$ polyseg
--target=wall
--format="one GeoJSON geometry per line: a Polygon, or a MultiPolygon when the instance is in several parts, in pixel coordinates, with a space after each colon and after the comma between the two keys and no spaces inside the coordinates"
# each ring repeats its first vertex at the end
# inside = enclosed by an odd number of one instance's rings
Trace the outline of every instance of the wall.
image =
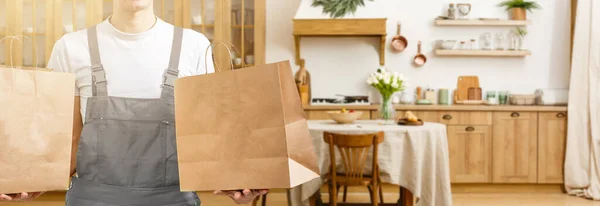
{"type": "MultiPolygon", "coordinates": [[[[367,7],[359,8],[355,18],[374,18],[387,17],[388,43],[396,33],[396,22],[402,21],[402,33],[409,41],[409,48],[402,53],[392,53],[388,46],[386,50],[386,67],[390,70],[401,72],[408,76],[411,92],[416,86],[455,89],[457,77],[463,75],[479,75],[482,90],[507,90],[513,93],[533,93],[536,88],[568,88],[569,71],[570,25],[570,1],[550,0],[537,1],[543,8],[527,15],[532,24],[527,27],[529,33],[525,41],[526,48],[532,51],[532,55],[525,58],[444,58],[434,56],[432,52],[433,44],[436,39],[449,39],[466,40],[479,37],[483,32],[502,32],[506,35],[513,27],[444,27],[434,26],[433,21],[438,16],[446,14],[448,3],[471,3],[473,7],[470,17],[494,17],[506,19],[508,15],[503,9],[496,6],[502,0],[483,0],[461,1],[433,0],[403,1],[395,0],[375,0],[374,2],[366,1],[367,7]],[[416,69],[410,62],[416,53],[416,45],[419,40],[423,41],[423,49],[429,60],[425,66],[416,69]]],[[[351,38],[307,38],[302,40],[302,58],[306,59],[306,66],[312,76],[313,97],[332,97],[336,94],[370,94],[374,92],[365,82],[367,75],[376,70],[379,66],[376,50],[379,48],[377,39],[351,38]]],[[[291,60],[293,64],[294,48],[292,32],[292,18],[328,18],[321,14],[321,8],[310,8],[311,0],[267,0],[267,62],[291,60]]]]}

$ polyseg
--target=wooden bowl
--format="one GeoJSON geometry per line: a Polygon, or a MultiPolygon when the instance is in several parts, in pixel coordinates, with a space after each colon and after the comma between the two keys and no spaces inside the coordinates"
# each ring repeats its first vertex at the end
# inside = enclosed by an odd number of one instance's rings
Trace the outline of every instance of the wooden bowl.
{"type": "Polygon", "coordinates": [[[339,111],[333,111],[331,112],[327,112],[327,113],[331,119],[340,124],[347,124],[352,123],[360,117],[362,116],[362,112],[351,112],[343,113],[339,111]]]}

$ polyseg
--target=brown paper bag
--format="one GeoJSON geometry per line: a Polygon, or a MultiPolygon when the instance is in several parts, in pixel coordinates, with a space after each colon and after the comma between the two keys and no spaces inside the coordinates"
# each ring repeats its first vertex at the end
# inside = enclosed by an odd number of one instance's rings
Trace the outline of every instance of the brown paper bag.
{"type": "Polygon", "coordinates": [[[72,136],[75,76],[73,74],[52,72],[47,69],[19,68],[13,68],[9,66],[0,66],[0,194],[9,193],[67,190],[69,186],[72,136]]]}
{"type": "Polygon", "coordinates": [[[177,144],[179,163],[181,191],[202,191],[223,190],[291,188],[309,181],[320,176],[313,144],[289,62],[285,61],[235,70],[181,78],[175,82],[175,100],[177,144]]]}

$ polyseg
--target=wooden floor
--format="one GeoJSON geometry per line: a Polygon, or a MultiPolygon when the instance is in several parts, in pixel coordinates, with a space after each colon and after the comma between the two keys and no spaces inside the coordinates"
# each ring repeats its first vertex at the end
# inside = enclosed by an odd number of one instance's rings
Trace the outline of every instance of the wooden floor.
{"type": "MultiPolygon", "coordinates": [[[[546,192],[545,191],[532,193],[513,192],[507,193],[477,193],[461,192],[453,194],[453,206],[547,206],[600,206],[600,201],[592,201],[577,197],[570,196],[556,192],[546,192]]],[[[45,196],[34,202],[8,203],[4,203],[0,202],[0,206],[64,206],[64,194],[53,193],[45,196]]],[[[232,201],[225,197],[216,197],[209,193],[199,193],[204,206],[237,206],[232,201]]],[[[274,192],[269,194],[267,206],[287,206],[286,195],[282,192],[274,192]]],[[[367,203],[369,198],[368,193],[355,190],[351,190],[348,194],[348,202],[358,202],[367,203]]],[[[395,202],[398,198],[398,194],[389,192],[383,195],[386,202],[395,202]]],[[[323,198],[326,199],[328,194],[324,190],[323,198]]]]}

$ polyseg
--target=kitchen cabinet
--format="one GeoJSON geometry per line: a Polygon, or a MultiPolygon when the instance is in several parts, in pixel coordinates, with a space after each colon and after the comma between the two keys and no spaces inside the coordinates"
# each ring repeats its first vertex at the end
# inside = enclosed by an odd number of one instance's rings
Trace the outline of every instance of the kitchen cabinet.
{"type": "Polygon", "coordinates": [[[413,113],[424,122],[435,122],[439,123],[440,122],[439,117],[439,113],[435,111],[414,111],[413,113]]]}
{"type": "Polygon", "coordinates": [[[549,183],[563,183],[564,165],[567,130],[567,116],[566,112],[539,112],[538,133],[538,183],[548,184],[549,183]]]}
{"type": "MultiPolygon", "coordinates": [[[[84,29],[97,24],[109,17],[112,13],[113,0],[6,0],[0,2],[0,37],[22,35],[28,36],[31,41],[25,40],[23,45],[14,42],[12,59],[15,66],[34,66],[34,62],[41,67],[46,66],[55,42],[68,32],[84,29]],[[33,60],[37,57],[37,62],[33,60]]],[[[266,30],[266,0],[154,0],[155,14],[163,20],[174,25],[195,30],[204,34],[211,42],[222,42],[229,46],[233,45],[232,51],[240,52],[236,57],[246,62],[246,66],[265,64],[266,30]]],[[[221,71],[229,70],[232,64],[230,52],[222,46],[214,47],[215,54],[214,58],[221,71]]],[[[0,47],[0,64],[10,62],[9,49],[10,41],[5,41],[0,47]]]]}
{"type": "Polygon", "coordinates": [[[537,183],[537,141],[538,121],[536,112],[493,112],[493,150],[493,172],[493,183],[537,183]]]}
{"type": "Polygon", "coordinates": [[[491,126],[472,126],[464,125],[462,126],[448,126],[448,140],[450,163],[450,173],[451,183],[491,183],[492,177],[492,141],[491,126]]]}
{"type": "Polygon", "coordinates": [[[463,111],[443,111],[438,113],[439,117],[438,122],[449,125],[492,125],[492,112],[481,112],[479,111],[475,112],[467,111],[469,112],[463,111]]]}

